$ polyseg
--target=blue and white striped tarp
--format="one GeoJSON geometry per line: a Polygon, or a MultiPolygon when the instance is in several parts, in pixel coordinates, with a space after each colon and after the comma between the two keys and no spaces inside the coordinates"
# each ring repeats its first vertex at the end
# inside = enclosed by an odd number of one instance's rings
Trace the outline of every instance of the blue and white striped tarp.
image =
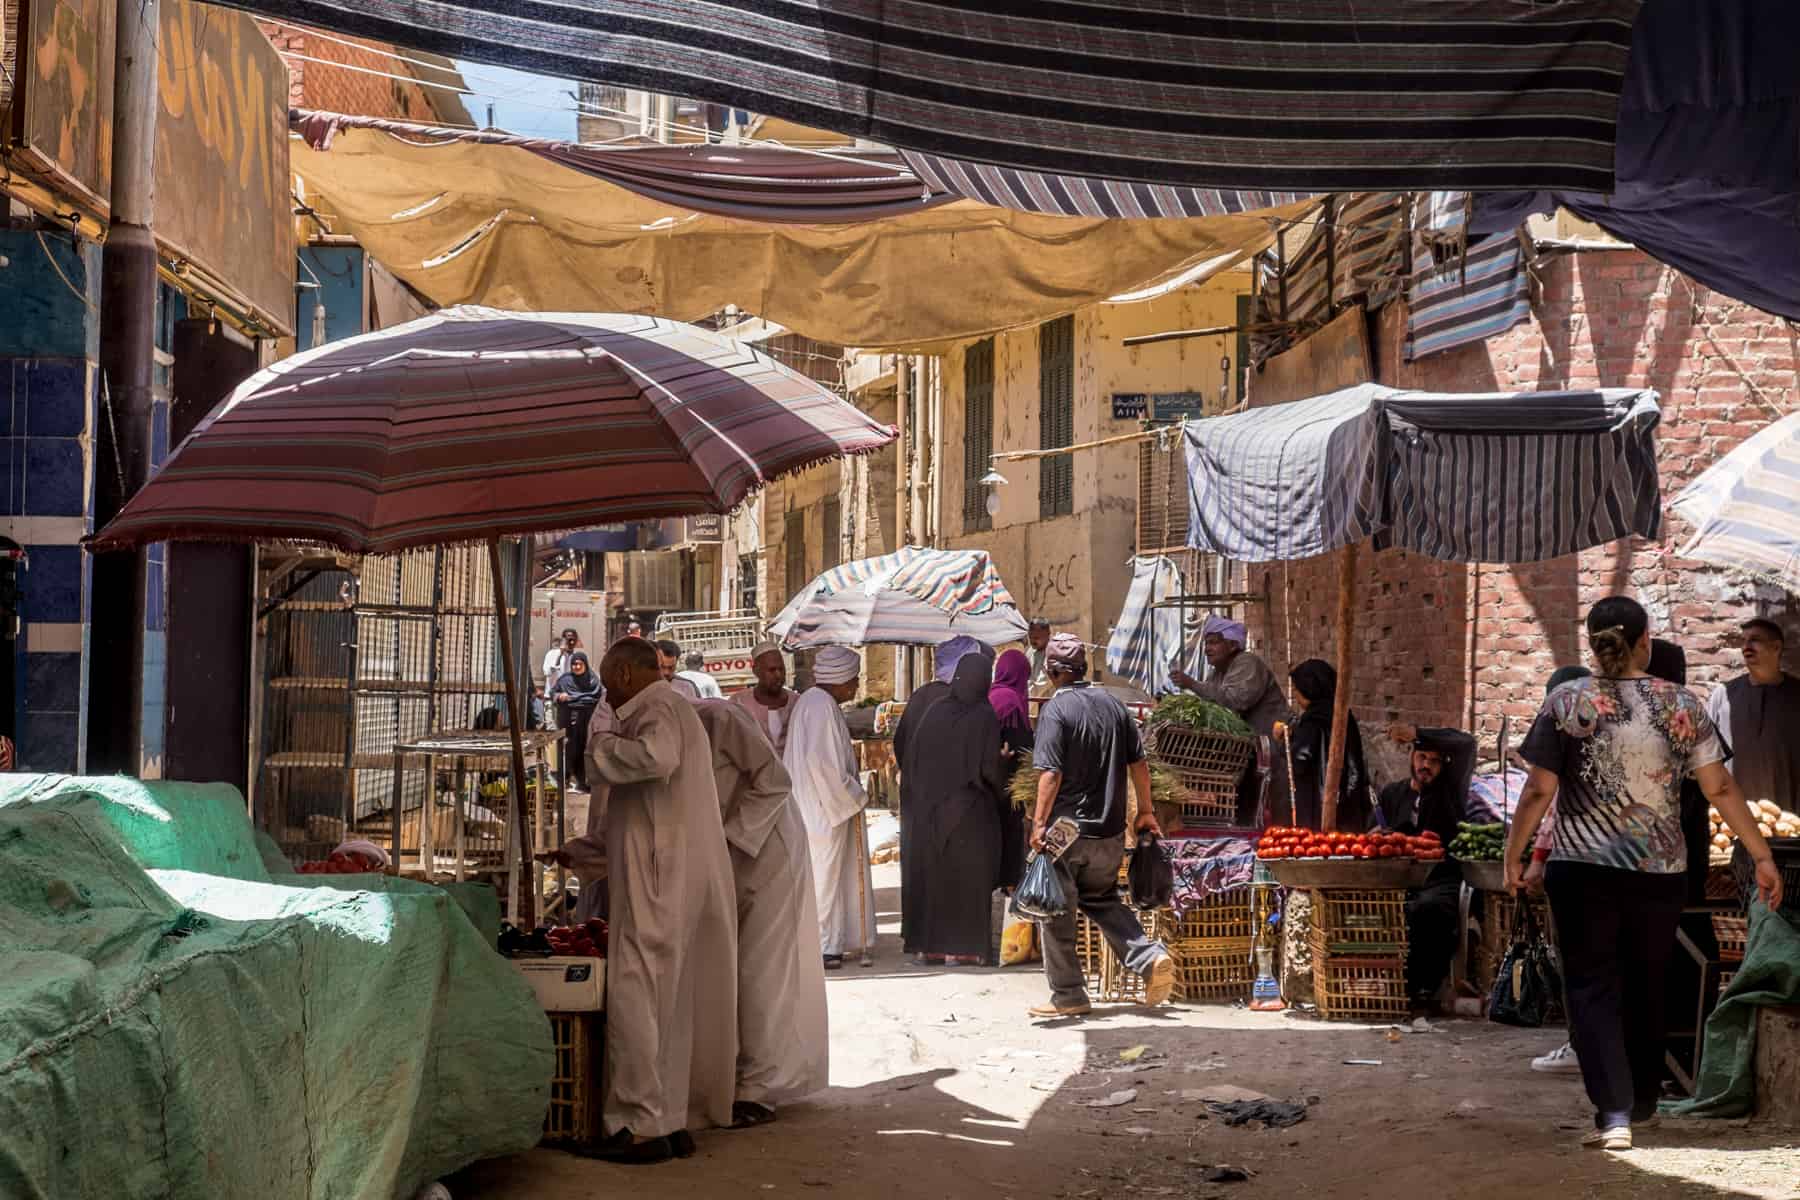
{"type": "Polygon", "coordinates": [[[1184,582],[1178,565],[1164,556],[1139,556],[1132,559],[1133,576],[1123,609],[1108,642],[1106,660],[1108,673],[1116,679],[1127,681],[1155,697],[1174,691],[1169,664],[1174,658],[1186,658],[1181,608],[1175,607],[1156,607],[1156,603],[1183,595],[1184,582]]]}
{"type": "Polygon", "coordinates": [[[1800,412],[1773,423],[1709,468],[1676,498],[1670,507],[1695,528],[1692,536],[1682,548],[1679,556],[1739,570],[1775,582],[1789,591],[1800,593],[1800,412]]]}
{"type": "Polygon", "coordinates": [[[1435,271],[1417,276],[1407,289],[1407,328],[1403,353],[1408,361],[1487,339],[1512,328],[1530,317],[1530,279],[1519,237],[1511,232],[1470,242],[1465,253],[1435,271]]]}
{"type": "Polygon", "coordinates": [[[1245,563],[1309,558],[1365,539],[1451,561],[1507,563],[1554,558],[1634,534],[1655,538],[1661,531],[1661,509],[1654,434],[1661,417],[1655,391],[1634,389],[1506,394],[1436,394],[1364,384],[1320,397],[1186,424],[1190,512],[1189,545],[1245,563]]]}

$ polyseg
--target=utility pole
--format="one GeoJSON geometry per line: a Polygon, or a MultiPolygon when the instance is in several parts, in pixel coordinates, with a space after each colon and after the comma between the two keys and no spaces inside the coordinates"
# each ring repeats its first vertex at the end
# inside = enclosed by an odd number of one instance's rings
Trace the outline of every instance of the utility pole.
{"type": "MultiPolygon", "coordinates": [[[[100,409],[97,422],[95,528],[103,526],[148,479],[152,448],[157,258],[153,231],[155,132],[160,103],[158,85],[159,0],[117,0],[109,228],[103,249],[100,317],[100,409]]],[[[88,703],[88,771],[137,775],[142,767],[145,634],[148,572],[145,550],[96,555],[93,565],[88,703]]]]}

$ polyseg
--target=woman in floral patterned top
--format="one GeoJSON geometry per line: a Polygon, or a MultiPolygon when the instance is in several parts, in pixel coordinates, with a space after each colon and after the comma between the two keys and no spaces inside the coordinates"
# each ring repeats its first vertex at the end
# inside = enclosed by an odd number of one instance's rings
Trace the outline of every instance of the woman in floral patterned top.
{"type": "Polygon", "coordinates": [[[1523,863],[1547,806],[1556,799],[1555,847],[1544,877],[1563,958],[1573,1040],[1596,1117],[1584,1144],[1613,1151],[1631,1148],[1631,1124],[1654,1117],[1662,1080],[1663,982],[1685,896],[1686,851],[1681,822],[1681,783],[1693,776],[1754,859],[1762,901],[1774,908],[1780,902],[1781,881],[1742,795],[1722,765],[1723,747],[1700,701],[1682,687],[1646,674],[1651,648],[1646,610],[1628,597],[1609,597],[1591,608],[1585,624],[1600,674],[1564,684],[1552,691],[1520,750],[1532,770],[1510,833],[1505,862],[1509,890],[1523,886],[1523,863]]]}

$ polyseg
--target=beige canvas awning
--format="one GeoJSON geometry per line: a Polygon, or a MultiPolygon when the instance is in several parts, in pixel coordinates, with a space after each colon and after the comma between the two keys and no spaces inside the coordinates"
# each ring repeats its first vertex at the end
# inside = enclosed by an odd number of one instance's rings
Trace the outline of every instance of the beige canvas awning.
{"type": "Polygon", "coordinates": [[[638,312],[694,321],[733,305],[821,341],[866,348],[918,348],[1032,323],[1181,275],[1221,271],[1271,243],[1276,226],[1306,211],[1311,201],[1259,212],[1210,218],[1118,220],[1040,215],[958,201],[890,219],[846,225],[765,224],[672,208],[515,146],[457,142],[434,144],[367,129],[341,131],[326,152],[292,141],[292,160],[306,199],[334,233],[351,235],[395,274],[439,305],[473,303],[517,310],[638,312]]]}

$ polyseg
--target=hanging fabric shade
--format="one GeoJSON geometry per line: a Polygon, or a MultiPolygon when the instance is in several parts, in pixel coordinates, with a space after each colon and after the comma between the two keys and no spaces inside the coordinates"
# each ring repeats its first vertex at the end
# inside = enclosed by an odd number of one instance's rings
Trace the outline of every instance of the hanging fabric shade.
{"type": "Polygon", "coordinates": [[[1068,180],[1116,181],[1183,188],[1308,192],[1374,189],[1560,188],[1607,191],[1613,180],[1613,128],[1638,0],[1580,0],[1506,4],[1437,0],[1190,0],[1152,5],[1124,3],[995,5],[946,0],[880,6],[843,0],[683,9],[628,0],[569,0],[553,5],[459,0],[231,0],[234,8],[392,44],[419,45],[460,60],[506,66],[553,78],[585,79],[732,106],[918,153],[917,169],[945,180],[986,166],[1036,174],[1038,185],[1016,191],[1020,206],[1039,212],[1080,211],[1068,180]]]}
{"type": "Polygon", "coordinates": [[[1242,563],[1305,559],[1373,538],[1377,548],[1394,546],[1448,561],[1510,563],[1554,558],[1635,534],[1654,539],[1661,533],[1661,509],[1654,434],[1661,417],[1655,391],[1639,389],[1470,395],[1417,392],[1364,384],[1327,395],[1186,424],[1190,516],[1189,545],[1242,563]]]}

